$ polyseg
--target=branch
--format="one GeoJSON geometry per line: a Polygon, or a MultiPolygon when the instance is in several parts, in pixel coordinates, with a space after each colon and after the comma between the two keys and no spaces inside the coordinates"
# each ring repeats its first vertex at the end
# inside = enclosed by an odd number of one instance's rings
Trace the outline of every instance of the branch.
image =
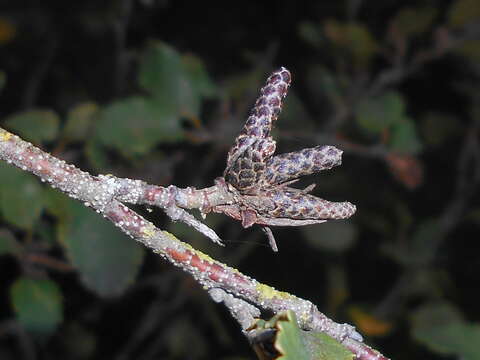
{"type": "MultiPolygon", "coordinates": [[[[123,179],[104,175],[94,176],[56,158],[14,135],[0,128],[0,158],[24,170],[32,173],[51,186],[80,201],[108,219],[123,232],[152,250],[174,265],[189,273],[218,301],[222,301],[235,314],[250,314],[249,321],[239,321],[244,331],[248,322],[257,317],[259,309],[276,313],[290,309],[295,312],[303,329],[324,332],[344,343],[350,348],[352,343],[360,349],[368,348],[361,341],[361,337],[352,326],[345,324],[337,324],[323,314],[310,302],[287,293],[278,291],[247,276],[213,259],[176,238],[171,234],[158,228],[120,202],[136,203],[140,200],[166,208],[172,199],[188,208],[196,206],[203,207],[207,203],[214,203],[228,200],[229,196],[222,192],[222,187],[216,186],[201,190],[196,190],[191,188],[181,189],[172,186],[167,188],[149,185],[139,180],[123,179]],[[226,300],[215,295],[219,291],[214,289],[222,289],[231,300],[226,300]],[[201,194],[202,201],[195,194],[201,194]]],[[[247,315],[242,315],[241,319],[248,319],[247,315]]],[[[361,359],[370,359],[362,355],[361,359]]]]}
{"type": "Polygon", "coordinates": [[[199,208],[203,216],[212,211],[222,213],[242,221],[244,228],[257,224],[262,226],[274,251],[276,246],[272,231],[267,226],[300,226],[324,222],[328,219],[349,218],[355,211],[356,207],[348,202],[331,202],[309,194],[314,184],[302,190],[290,187],[301,176],[332,168],[341,163],[341,151],[332,146],[320,146],[291,153],[275,156],[275,142],[270,135],[271,128],[279,113],[291,79],[288,70],[282,68],[269,77],[244,128],[229,153],[224,177],[216,180],[214,186],[199,190],[192,188],[181,189],[172,185],[167,187],[151,185],[139,180],[120,178],[110,175],[93,176],[46,153],[31,144],[0,128],[0,158],[24,170],[32,173],[69,196],[82,202],[109,220],[123,232],[194,277],[216,302],[223,302],[248,337],[248,331],[262,312],[278,313],[288,310],[295,312],[301,329],[326,333],[341,342],[356,354],[359,359],[387,359],[363,343],[361,335],[350,325],[336,323],[327,317],[311,302],[287,293],[278,291],[253,279],[193,248],[166,231],[162,231],[128,207],[123,203],[151,205],[161,207],[173,221],[182,221],[195,228],[217,243],[222,243],[215,232],[190,214],[185,209],[199,208]]]}

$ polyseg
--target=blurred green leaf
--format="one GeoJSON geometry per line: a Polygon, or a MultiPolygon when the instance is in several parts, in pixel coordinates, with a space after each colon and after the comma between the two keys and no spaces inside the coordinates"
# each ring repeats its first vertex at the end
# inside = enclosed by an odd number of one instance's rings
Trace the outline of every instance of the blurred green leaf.
{"type": "Polygon", "coordinates": [[[19,243],[17,241],[12,233],[6,229],[0,229],[0,256],[3,255],[13,255],[17,254],[21,251],[21,247],[19,243]]]}
{"type": "Polygon", "coordinates": [[[44,206],[43,189],[38,180],[32,175],[5,163],[0,163],[0,177],[1,181],[0,192],[0,212],[6,221],[22,229],[30,229],[39,217],[44,206]]]}
{"type": "Polygon", "coordinates": [[[396,27],[396,29],[406,36],[418,35],[426,32],[430,30],[433,21],[437,15],[437,9],[432,7],[408,7],[404,8],[397,12],[393,21],[396,27]]]}
{"type": "Polygon", "coordinates": [[[401,154],[416,154],[421,151],[422,145],[420,140],[418,137],[416,128],[414,123],[411,119],[405,118],[400,121],[393,124],[389,141],[389,149],[393,151],[397,152],[401,154]]]}
{"type": "Polygon", "coordinates": [[[480,349],[478,345],[480,341],[480,325],[466,322],[463,320],[461,315],[455,307],[446,303],[438,304],[427,304],[415,312],[412,318],[412,329],[411,333],[413,338],[426,346],[432,351],[444,355],[450,355],[459,357],[465,360],[480,360],[480,349]]]}
{"type": "Polygon", "coordinates": [[[455,27],[459,27],[472,22],[480,20],[480,2],[477,0],[455,0],[449,10],[448,17],[448,21],[450,25],[455,27]]]}
{"type": "Polygon", "coordinates": [[[310,45],[315,48],[320,48],[323,43],[323,36],[319,28],[315,24],[305,21],[300,23],[298,30],[298,35],[299,33],[300,38],[310,45]]]}
{"type": "MultiPolygon", "coordinates": [[[[319,333],[311,331],[304,331],[299,328],[294,311],[289,311],[278,314],[268,321],[259,320],[255,326],[259,331],[263,330],[274,329],[276,333],[275,337],[271,339],[273,347],[279,354],[278,359],[287,360],[353,360],[354,355],[336,340],[324,333],[319,333]]],[[[259,346],[256,350],[262,353],[262,349],[259,346]]],[[[272,348],[269,344],[265,348],[272,348]]]]}
{"type": "Polygon", "coordinates": [[[157,143],[174,142],[183,139],[183,133],[179,117],[168,96],[163,99],[159,99],[151,100],[140,97],[133,97],[120,101],[115,102],[105,107],[101,113],[98,123],[96,137],[103,145],[113,147],[128,158],[133,156],[144,155],[150,151],[157,143]]]}
{"type": "Polygon", "coordinates": [[[163,104],[169,103],[171,108],[174,109],[173,114],[177,116],[181,115],[195,118],[199,116],[201,99],[201,95],[200,91],[207,92],[212,90],[206,82],[206,77],[201,74],[201,64],[198,60],[196,65],[191,63],[194,61],[192,57],[186,57],[188,66],[177,51],[171,47],[161,42],[152,42],[146,51],[140,64],[139,77],[139,82],[140,86],[149,92],[154,98],[162,100],[163,104]],[[191,77],[193,76],[200,81],[196,83],[191,77]]]}
{"type": "Polygon", "coordinates": [[[54,281],[47,279],[33,279],[25,277],[21,277],[16,280],[10,289],[10,295],[12,304],[20,323],[29,331],[40,333],[50,333],[56,329],[58,325],[62,322],[63,316],[62,294],[60,289],[54,281]]]}
{"type": "MultiPolygon", "coordinates": [[[[60,240],[65,249],[69,259],[79,272],[84,285],[101,296],[110,297],[120,295],[133,281],[137,274],[142,263],[144,251],[140,245],[116,229],[113,225],[85,206],[68,198],[63,199],[67,204],[61,205],[61,209],[68,209],[67,214],[63,214],[58,229],[60,240]]],[[[61,200],[57,198],[54,202],[61,200]]]]}
{"type": "Polygon", "coordinates": [[[218,94],[218,89],[211,79],[207,72],[204,64],[202,60],[198,57],[194,55],[189,54],[182,57],[182,62],[184,65],[187,74],[191,82],[193,87],[199,96],[206,98],[212,98],[218,94]]]}
{"type": "Polygon", "coordinates": [[[14,114],[5,119],[4,122],[5,127],[20,135],[22,137],[36,144],[39,144],[45,141],[47,142],[55,139],[58,134],[60,121],[58,116],[55,112],[48,110],[36,109],[14,114]]]}
{"type": "Polygon", "coordinates": [[[380,133],[387,128],[400,121],[404,117],[405,109],[404,99],[396,92],[388,92],[380,96],[373,98],[366,98],[359,102],[355,110],[356,114],[355,118],[357,122],[361,127],[370,132],[376,134],[380,133]]]}
{"type": "Polygon", "coordinates": [[[99,108],[96,104],[91,102],[87,102],[78,105],[74,107],[68,112],[67,119],[63,132],[64,136],[71,141],[84,141],[87,137],[88,131],[93,121],[95,120],[99,110],[99,108]]]}
{"type": "Polygon", "coordinates": [[[325,35],[339,48],[347,50],[352,56],[358,65],[363,66],[367,65],[373,55],[374,55],[378,52],[379,46],[366,26],[362,24],[348,23],[341,23],[334,20],[330,20],[325,23],[325,35]]]}
{"type": "Polygon", "coordinates": [[[325,223],[311,226],[302,227],[301,230],[307,239],[309,245],[320,250],[336,252],[343,252],[349,249],[354,243],[357,236],[357,229],[353,223],[339,220],[337,221],[329,221],[325,223]]]}
{"type": "Polygon", "coordinates": [[[462,126],[460,120],[455,117],[447,115],[447,114],[430,112],[423,117],[421,123],[422,137],[429,146],[439,146],[445,143],[449,139],[456,135],[460,134],[462,126]]]}
{"type": "Polygon", "coordinates": [[[385,244],[384,248],[385,252],[403,266],[410,267],[414,266],[417,267],[428,265],[433,259],[436,254],[433,250],[438,242],[442,240],[437,237],[441,236],[440,226],[437,219],[425,219],[417,226],[413,233],[411,240],[407,243],[397,243],[399,242],[385,244]]]}

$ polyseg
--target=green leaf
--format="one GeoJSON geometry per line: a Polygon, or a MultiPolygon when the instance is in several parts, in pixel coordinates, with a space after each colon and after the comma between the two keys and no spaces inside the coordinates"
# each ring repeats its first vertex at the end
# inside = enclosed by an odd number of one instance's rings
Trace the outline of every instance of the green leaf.
{"type": "Polygon", "coordinates": [[[6,221],[22,229],[30,229],[40,216],[44,205],[43,191],[42,187],[38,181],[34,176],[5,163],[0,163],[0,213],[6,221]]]}
{"type": "MultiPolygon", "coordinates": [[[[132,283],[138,272],[143,259],[143,248],[138,244],[115,228],[112,224],[81,204],[66,197],[63,201],[68,203],[61,205],[61,209],[68,209],[66,215],[62,215],[58,230],[61,243],[64,247],[71,262],[79,272],[84,285],[101,296],[110,297],[119,295],[132,283]]],[[[59,199],[53,200],[58,203],[59,199]]]]}
{"type": "Polygon", "coordinates": [[[62,321],[63,315],[62,295],[60,289],[54,281],[47,279],[40,279],[36,280],[25,277],[21,277],[16,280],[10,289],[10,295],[12,304],[19,321],[27,330],[38,333],[52,333],[62,321]]]}
{"type": "Polygon", "coordinates": [[[348,23],[341,23],[334,20],[328,20],[325,25],[325,34],[336,46],[349,52],[358,65],[362,66],[366,66],[370,60],[372,56],[378,52],[379,46],[366,26],[362,24],[348,23]]]}
{"type": "Polygon", "coordinates": [[[393,21],[396,27],[396,29],[406,36],[418,35],[426,32],[431,29],[431,25],[433,21],[437,15],[437,9],[430,7],[408,7],[398,11],[393,21]]]}
{"type": "Polygon", "coordinates": [[[453,4],[449,10],[448,19],[449,24],[454,27],[460,27],[471,22],[477,21],[480,17],[480,3],[476,0],[456,0],[453,4]]]}
{"type": "Polygon", "coordinates": [[[152,150],[157,143],[174,142],[183,139],[183,134],[179,117],[168,96],[163,99],[150,100],[140,97],[133,97],[120,101],[115,102],[105,107],[100,116],[97,127],[97,138],[103,145],[112,147],[116,149],[126,157],[144,155],[152,150]]]}
{"type": "Polygon", "coordinates": [[[37,144],[54,140],[58,134],[60,121],[58,116],[55,112],[48,110],[37,109],[14,114],[5,119],[4,126],[17,133],[27,140],[37,144]]]}
{"type": "Polygon", "coordinates": [[[373,98],[367,98],[359,102],[355,110],[356,112],[356,120],[359,125],[366,130],[374,134],[380,133],[387,128],[398,122],[404,117],[405,107],[404,101],[400,94],[393,92],[388,92],[380,96],[373,98]]]}
{"type": "Polygon", "coordinates": [[[418,137],[415,125],[413,121],[407,118],[405,118],[400,121],[393,124],[391,131],[391,136],[389,140],[389,149],[396,152],[403,154],[416,154],[421,151],[422,145],[420,140],[418,137]]]}
{"type": "Polygon", "coordinates": [[[467,360],[480,360],[480,349],[478,345],[480,341],[480,325],[471,323],[464,321],[461,315],[457,309],[448,303],[427,304],[415,312],[412,318],[412,338],[428,347],[432,351],[444,355],[452,355],[467,360]]]}
{"type": "Polygon", "coordinates": [[[96,104],[91,102],[87,102],[78,105],[74,107],[68,112],[67,119],[65,126],[63,130],[63,135],[70,141],[84,141],[87,137],[88,131],[93,121],[96,120],[96,115],[97,117],[99,109],[96,104]]]}
{"type": "MultiPolygon", "coordinates": [[[[408,245],[404,243],[390,243],[383,248],[394,260],[406,267],[424,267],[432,261],[435,255],[432,249],[435,248],[441,234],[439,227],[438,219],[426,219],[417,226],[408,245]]],[[[421,280],[420,272],[418,272],[417,280],[421,280]]]]}
{"type": "Polygon", "coordinates": [[[17,254],[21,251],[21,247],[19,243],[17,241],[12,233],[6,229],[0,229],[0,256],[3,255],[13,255],[17,254]]]}
{"type": "Polygon", "coordinates": [[[332,221],[312,226],[301,227],[301,230],[307,239],[310,246],[324,251],[343,252],[349,249],[354,243],[357,236],[357,230],[354,224],[350,222],[338,220],[339,221],[332,221]]]}
{"type": "Polygon", "coordinates": [[[218,93],[218,89],[211,79],[207,72],[204,64],[201,59],[194,55],[189,54],[182,57],[182,62],[184,66],[186,72],[191,82],[194,89],[199,96],[203,98],[210,98],[215,97],[218,93]]]}
{"type": "MultiPolygon", "coordinates": [[[[273,329],[276,333],[272,340],[274,349],[279,353],[278,359],[287,360],[353,360],[354,355],[341,344],[331,337],[323,333],[301,330],[298,326],[294,311],[289,311],[278,314],[268,321],[259,320],[255,326],[260,331],[265,330],[267,331],[273,329]]],[[[262,352],[261,347],[256,350],[262,352]]],[[[266,348],[272,348],[267,345],[266,348]]]]}
{"type": "MultiPolygon", "coordinates": [[[[140,64],[139,77],[139,82],[140,86],[151,94],[154,98],[163,100],[165,104],[167,100],[176,111],[175,115],[181,115],[197,118],[199,115],[201,98],[198,90],[205,91],[204,84],[199,83],[195,84],[192,80],[192,64],[186,66],[182,58],[179,53],[171,47],[161,42],[152,42],[146,51],[140,64]]],[[[192,61],[192,57],[186,61],[192,61]]]]}

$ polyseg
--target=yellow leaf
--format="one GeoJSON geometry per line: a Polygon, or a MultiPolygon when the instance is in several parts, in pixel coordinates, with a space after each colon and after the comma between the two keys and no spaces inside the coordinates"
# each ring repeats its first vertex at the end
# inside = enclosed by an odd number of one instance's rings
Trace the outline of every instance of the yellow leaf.
{"type": "Polygon", "coordinates": [[[375,316],[371,314],[357,306],[351,306],[348,312],[352,320],[361,333],[368,336],[383,336],[388,334],[394,325],[390,322],[376,318],[375,316]]]}
{"type": "Polygon", "coordinates": [[[9,21],[5,18],[0,17],[0,45],[5,44],[6,44],[12,41],[16,34],[16,29],[14,25],[9,21]]]}

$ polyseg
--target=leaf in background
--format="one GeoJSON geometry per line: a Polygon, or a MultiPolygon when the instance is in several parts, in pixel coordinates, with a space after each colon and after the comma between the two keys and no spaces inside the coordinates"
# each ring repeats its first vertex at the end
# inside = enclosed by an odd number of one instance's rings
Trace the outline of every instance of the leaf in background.
{"type": "Polygon", "coordinates": [[[355,110],[356,115],[355,119],[360,126],[371,133],[378,134],[389,127],[398,122],[404,117],[405,109],[405,104],[403,99],[399,93],[391,91],[374,98],[366,98],[359,102],[355,110]]]}
{"type": "Polygon", "coordinates": [[[393,325],[392,323],[385,320],[380,319],[371,313],[362,308],[358,306],[350,306],[348,310],[348,314],[357,328],[358,328],[359,332],[367,336],[385,336],[389,334],[392,329],[393,325]]]}
{"type": "Polygon", "coordinates": [[[87,102],[75,106],[68,112],[67,119],[65,126],[63,130],[63,135],[70,141],[84,141],[87,137],[88,131],[93,121],[96,120],[96,116],[98,115],[99,107],[95,103],[91,102],[87,102]]]}
{"type": "Polygon", "coordinates": [[[354,224],[350,222],[339,220],[334,221],[327,221],[326,223],[303,227],[300,229],[305,236],[310,246],[318,249],[322,251],[343,252],[349,249],[355,242],[357,235],[357,230],[354,224]]]}
{"type": "Polygon", "coordinates": [[[10,43],[16,37],[17,31],[17,30],[14,24],[9,20],[5,17],[1,16],[3,17],[0,17],[0,45],[4,45],[10,43]]]}
{"type": "Polygon", "coordinates": [[[447,303],[435,303],[433,304],[426,304],[415,312],[412,317],[412,327],[411,334],[414,339],[428,347],[432,351],[444,355],[448,355],[458,357],[467,360],[480,360],[480,348],[478,345],[480,342],[480,324],[471,323],[464,321],[460,313],[454,306],[447,303]]]}
{"type": "Polygon", "coordinates": [[[207,72],[204,64],[202,60],[198,57],[190,54],[182,56],[182,62],[184,66],[192,85],[199,96],[203,98],[210,98],[215,97],[218,93],[218,89],[211,79],[207,72]]]}
{"type": "Polygon", "coordinates": [[[10,296],[13,307],[20,323],[29,331],[40,333],[52,333],[63,320],[63,310],[61,290],[54,281],[47,279],[33,279],[25,277],[19,277],[13,284],[10,289],[10,296]]]}
{"type": "Polygon", "coordinates": [[[404,35],[408,37],[414,35],[418,35],[426,32],[431,30],[432,23],[437,15],[437,9],[432,7],[426,6],[428,7],[408,7],[404,8],[397,12],[393,21],[396,30],[401,32],[404,35]]]}
{"type": "Polygon", "coordinates": [[[395,123],[393,125],[391,128],[391,132],[389,141],[388,146],[391,151],[397,152],[401,154],[410,154],[414,155],[420,152],[422,148],[421,140],[418,137],[416,128],[414,123],[411,119],[407,118],[403,118],[402,120],[395,123]]]}
{"type": "Polygon", "coordinates": [[[0,213],[6,221],[22,229],[30,229],[40,216],[44,205],[43,188],[34,176],[5,163],[0,163],[0,177],[1,181],[0,192],[0,213]]]}
{"type": "Polygon", "coordinates": [[[85,206],[66,197],[62,200],[59,198],[51,200],[57,204],[61,201],[68,203],[59,206],[63,209],[68,209],[66,213],[61,215],[58,231],[61,245],[65,248],[68,257],[73,265],[79,272],[84,285],[101,296],[107,297],[118,296],[132,283],[138,272],[143,260],[144,249],[134,241],[116,229],[113,225],[85,206]]]}
{"type": "Polygon", "coordinates": [[[480,17],[480,4],[478,0],[455,0],[449,10],[448,17],[448,21],[451,26],[456,27],[460,27],[467,24],[471,22],[478,21],[480,17]]]}
{"type": "Polygon", "coordinates": [[[320,48],[323,44],[323,36],[319,28],[314,24],[308,21],[303,21],[305,22],[300,23],[298,30],[298,34],[300,38],[310,45],[315,48],[320,48]]]}
{"type": "MultiPolygon", "coordinates": [[[[265,344],[264,348],[271,349],[272,345],[279,354],[274,358],[285,360],[353,360],[354,355],[336,340],[326,334],[301,330],[298,326],[294,311],[289,311],[282,313],[276,315],[267,322],[260,320],[254,326],[258,331],[274,329],[276,333],[273,338],[269,338],[267,341],[273,341],[273,344],[265,344]]],[[[258,355],[270,360],[271,356],[266,355],[261,347],[257,345],[255,349],[258,355]]]]}
{"type": "Polygon", "coordinates": [[[334,20],[328,20],[325,24],[324,31],[326,37],[330,39],[337,47],[342,48],[350,52],[353,57],[356,61],[358,65],[363,66],[367,65],[373,55],[377,53],[379,49],[379,46],[366,26],[361,24],[347,23],[341,23],[334,20]]]}
{"type": "Polygon", "coordinates": [[[389,153],[385,158],[391,172],[395,178],[397,180],[408,188],[412,190],[416,188],[422,184],[424,179],[424,167],[421,161],[417,158],[413,156],[409,155],[405,155],[394,153],[389,153]]]}
{"type": "Polygon", "coordinates": [[[179,117],[168,96],[163,99],[159,99],[151,100],[140,97],[133,97],[120,101],[115,102],[105,107],[101,113],[98,123],[96,137],[103,145],[113,147],[121,153],[127,158],[145,154],[151,151],[156,144],[164,142],[174,142],[183,139],[183,133],[179,117]]]}
{"type": "MultiPolygon", "coordinates": [[[[420,222],[414,230],[410,242],[396,242],[390,243],[384,247],[385,252],[398,263],[407,268],[425,269],[428,270],[428,266],[437,254],[433,251],[440,240],[441,232],[440,226],[438,219],[432,218],[427,218],[420,222]]],[[[417,279],[420,280],[421,276],[420,270],[417,270],[417,279]]]]}
{"type": "Polygon", "coordinates": [[[177,51],[171,47],[161,42],[152,42],[146,51],[140,64],[139,77],[139,82],[140,86],[151,94],[154,98],[162,100],[163,105],[167,102],[175,109],[175,115],[182,115],[191,118],[198,118],[200,110],[201,99],[200,95],[197,91],[200,89],[205,92],[205,83],[200,83],[194,84],[194,80],[190,77],[194,74],[191,67],[188,71],[183,59],[177,51]]]}
{"type": "Polygon", "coordinates": [[[21,246],[17,241],[14,236],[9,230],[5,229],[0,229],[0,256],[3,255],[13,255],[18,254],[21,250],[21,246]]]}
{"type": "Polygon", "coordinates": [[[58,116],[55,112],[48,110],[36,109],[14,114],[5,119],[4,124],[5,126],[18,134],[22,137],[36,144],[40,144],[45,141],[46,142],[54,140],[58,134],[60,121],[58,116]]]}

